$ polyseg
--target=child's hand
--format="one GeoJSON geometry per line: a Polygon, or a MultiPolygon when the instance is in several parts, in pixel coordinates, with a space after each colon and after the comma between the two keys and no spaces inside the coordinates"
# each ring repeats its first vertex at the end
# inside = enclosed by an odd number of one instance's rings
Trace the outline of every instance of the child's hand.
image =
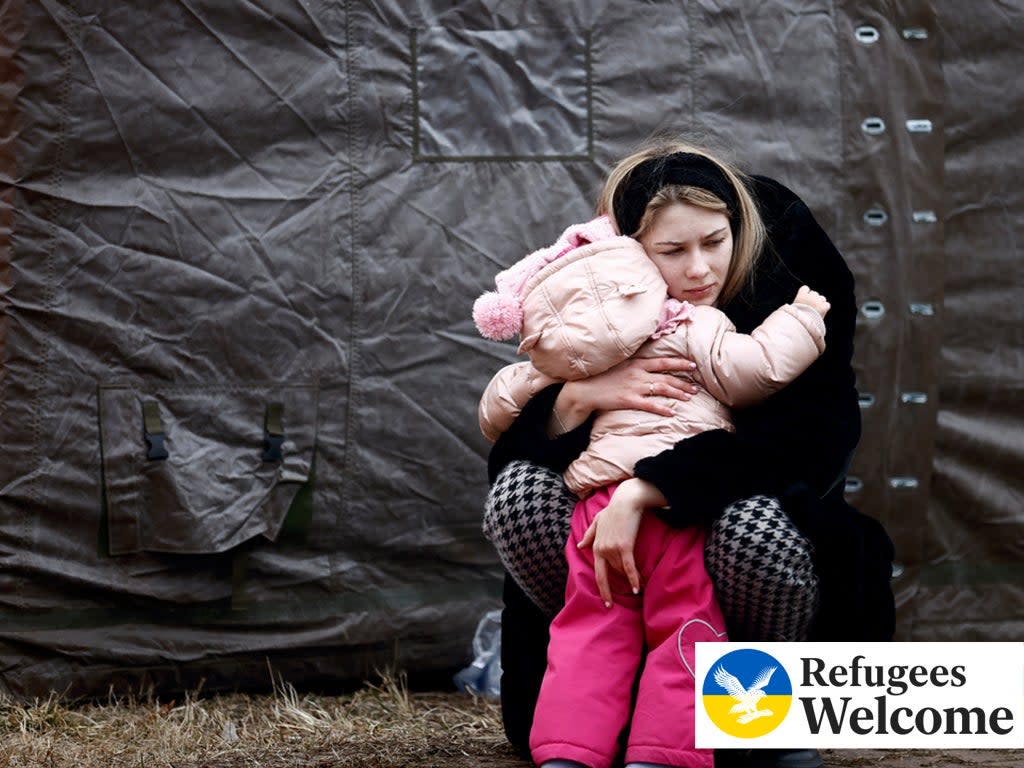
{"type": "Polygon", "coordinates": [[[798,304],[805,304],[813,308],[823,317],[826,315],[830,308],[830,304],[824,296],[804,285],[798,291],[793,303],[798,304]]]}

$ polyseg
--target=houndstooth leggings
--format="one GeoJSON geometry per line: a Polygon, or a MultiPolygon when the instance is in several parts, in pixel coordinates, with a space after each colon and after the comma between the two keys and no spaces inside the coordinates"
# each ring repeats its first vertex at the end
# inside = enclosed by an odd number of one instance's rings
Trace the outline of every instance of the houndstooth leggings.
{"type": "MultiPolygon", "coordinates": [[[[705,546],[705,562],[732,640],[789,641],[804,639],[818,604],[820,586],[812,564],[810,543],[794,526],[774,497],[756,496],[730,504],[711,525],[705,546]]],[[[577,497],[565,485],[559,473],[522,461],[511,462],[497,477],[484,506],[484,532],[496,548],[504,566],[525,593],[547,615],[553,617],[563,605],[567,570],[563,550],[577,497]]]]}

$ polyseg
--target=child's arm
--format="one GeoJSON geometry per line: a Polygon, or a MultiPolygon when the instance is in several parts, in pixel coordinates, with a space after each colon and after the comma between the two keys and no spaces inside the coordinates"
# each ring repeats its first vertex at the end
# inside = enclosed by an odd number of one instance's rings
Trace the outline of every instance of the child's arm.
{"type": "Polygon", "coordinates": [[[538,392],[558,380],[541,373],[530,363],[525,361],[508,365],[500,370],[488,384],[481,398],[478,408],[478,416],[481,432],[489,442],[494,443],[502,433],[508,430],[527,402],[538,392]]]}
{"type": "Polygon", "coordinates": [[[690,334],[690,354],[700,364],[705,386],[710,394],[725,404],[739,408],[760,402],[792,381],[807,369],[825,349],[825,325],[823,319],[829,308],[829,303],[822,295],[803,285],[792,304],[784,305],[770,315],[748,335],[737,333],[733,325],[718,310],[705,310],[703,317],[696,319],[690,334]],[[714,323],[709,317],[714,312],[714,323]]]}

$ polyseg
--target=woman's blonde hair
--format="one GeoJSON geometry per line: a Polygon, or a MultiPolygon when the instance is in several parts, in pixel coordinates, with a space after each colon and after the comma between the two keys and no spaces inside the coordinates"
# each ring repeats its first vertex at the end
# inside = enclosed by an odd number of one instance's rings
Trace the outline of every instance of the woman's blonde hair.
{"type": "Polygon", "coordinates": [[[700,155],[717,165],[734,189],[738,211],[729,211],[726,202],[702,187],[678,185],[668,185],[656,192],[647,205],[636,232],[624,233],[638,239],[651,224],[657,212],[668,205],[678,202],[691,204],[739,218],[737,222],[730,221],[734,235],[733,251],[727,276],[719,297],[719,303],[724,304],[739,294],[751,279],[766,242],[765,227],[756,204],[748,188],[746,175],[729,163],[718,158],[705,148],[683,141],[662,141],[640,149],[620,161],[609,174],[598,199],[597,215],[607,215],[621,232],[615,213],[616,204],[626,181],[635,168],[646,161],[666,157],[678,153],[688,153],[700,155]]]}

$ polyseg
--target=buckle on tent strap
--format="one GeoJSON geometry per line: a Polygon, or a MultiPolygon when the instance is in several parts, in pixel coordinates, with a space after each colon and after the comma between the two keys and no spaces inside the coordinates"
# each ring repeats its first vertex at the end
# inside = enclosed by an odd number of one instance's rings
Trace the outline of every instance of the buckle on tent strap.
{"type": "Polygon", "coordinates": [[[165,445],[166,437],[160,417],[159,404],[155,401],[143,401],[143,407],[144,437],[147,444],[146,460],[166,460],[169,455],[165,445]]]}
{"type": "Polygon", "coordinates": [[[279,403],[272,403],[267,405],[265,415],[263,450],[262,461],[267,462],[279,463],[283,461],[282,449],[285,438],[283,428],[283,405],[279,403]]]}

